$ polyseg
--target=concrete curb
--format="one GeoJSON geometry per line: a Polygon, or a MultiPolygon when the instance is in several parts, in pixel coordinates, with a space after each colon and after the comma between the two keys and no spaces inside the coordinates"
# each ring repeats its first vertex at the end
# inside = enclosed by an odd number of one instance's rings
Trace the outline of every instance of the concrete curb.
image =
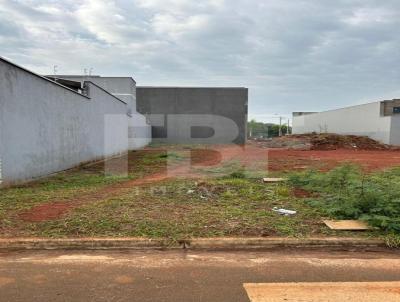
{"type": "Polygon", "coordinates": [[[182,245],[178,243],[174,244],[167,240],[159,239],[135,238],[61,238],[57,239],[47,238],[0,238],[0,249],[25,250],[46,250],[69,249],[96,250],[127,249],[133,249],[141,250],[150,249],[154,250],[159,249],[182,249],[182,245]]]}
{"type": "Polygon", "coordinates": [[[364,249],[387,248],[384,240],[374,239],[350,238],[307,238],[303,239],[297,238],[203,238],[182,240],[175,242],[165,239],[129,238],[68,238],[64,239],[38,238],[0,238],[0,249],[17,250],[63,250],[67,249],[94,250],[107,250],[120,249],[143,250],[171,250],[176,249],[203,250],[264,250],[281,248],[314,249],[334,249],[347,250],[364,249]]]}
{"type": "Polygon", "coordinates": [[[288,248],[298,248],[302,249],[319,248],[326,248],[330,249],[334,248],[350,250],[353,249],[380,248],[387,248],[386,244],[384,240],[374,239],[346,238],[303,238],[305,239],[297,238],[214,238],[210,239],[204,238],[198,238],[200,239],[195,239],[185,242],[187,248],[194,249],[238,249],[236,250],[245,249],[265,249],[288,248]]]}

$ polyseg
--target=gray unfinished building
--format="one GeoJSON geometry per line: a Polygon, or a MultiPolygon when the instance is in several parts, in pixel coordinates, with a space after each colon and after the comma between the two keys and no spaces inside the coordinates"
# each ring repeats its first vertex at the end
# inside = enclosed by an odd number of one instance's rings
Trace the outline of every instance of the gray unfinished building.
{"type": "Polygon", "coordinates": [[[248,88],[225,88],[177,87],[137,87],[137,111],[142,114],[147,116],[152,127],[152,136],[153,140],[170,143],[227,143],[244,144],[246,141],[246,135],[248,104],[248,88]]]}

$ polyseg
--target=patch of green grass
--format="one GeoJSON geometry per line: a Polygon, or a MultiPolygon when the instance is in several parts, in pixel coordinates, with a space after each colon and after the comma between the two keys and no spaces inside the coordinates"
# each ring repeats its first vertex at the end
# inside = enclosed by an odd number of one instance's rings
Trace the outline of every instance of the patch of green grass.
{"type": "Polygon", "coordinates": [[[145,153],[143,156],[140,164],[143,165],[153,165],[159,163],[157,164],[167,163],[167,161],[179,161],[185,158],[183,154],[176,152],[169,151],[167,152],[160,152],[152,153],[154,152],[145,153]]]}
{"type": "Polygon", "coordinates": [[[207,167],[194,167],[196,168],[194,169],[207,174],[210,176],[221,177],[227,176],[233,173],[243,171],[243,167],[242,166],[238,161],[234,160],[229,160],[231,161],[227,161],[222,164],[217,166],[207,167]]]}
{"type": "Polygon", "coordinates": [[[231,173],[230,173],[229,177],[232,178],[245,178],[246,176],[243,170],[238,170],[236,171],[235,171],[231,173]]]}
{"type": "Polygon", "coordinates": [[[385,238],[386,245],[391,248],[400,248],[400,236],[399,234],[391,233],[386,235],[385,234],[384,240],[385,238]]]}
{"type": "MultiPolygon", "coordinates": [[[[355,167],[342,167],[326,173],[311,171],[300,173],[289,173],[289,183],[265,184],[254,172],[264,173],[264,171],[246,171],[239,162],[231,161],[217,167],[193,168],[205,173],[209,177],[205,180],[177,179],[168,179],[151,185],[147,184],[115,192],[113,196],[108,195],[100,196],[95,202],[85,203],[57,220],[34,223],[28,223],[19,219],[17,214],[38,204],[76,200],[86,195],[92,196],[104,188],[160,171],[165,171],[167,164],[175,163],[179,165],[182,160],[186,160],[188,153],[180,150],[170,150],[166,152],[155,149],[150,151],[136,151],[129,154],[128,176],[124,177],[116,176],[104,177],[104,165],[100,164],[85,166],[17,187],[0,190],[0,229],[6,234],[17,236],[73,237],[96,236],[141,236],[155,238],[168,238],[173,241],[193,237],[244,236],[289,236],[293,237],[318,236],[381,236],[382,232],[377,231],[354,235],[348,232],[338,233],[330,230],[321,223],[322,217],[355,217],[369,221],[374,224],[373,219],[378,219],[379,226],[391,230],[396,223],[399,197],[397,190],[400,182],[400,169],[366,175],[355,167]],[[293,187],[299,187],[318,194],[309,198],[296,198],[293,193],[293,187]],[[271,210],[275,207],[298,211],[295,216],[282,216],[271,210]],[[382,214],[391,219],[382,218],[382,214]]],[[[397,237],[386,237],[389,245],[398,245],[397,237]]]]}
{"type": "Polygon", "coordinates": [[[320,209],[327,215],[333,218],[342,219],[359,219],[367,221],[370,225],[389,232],[395,232],[400,233],[400,168],[394,168],[390,170],[372,173],[369,174],[365,173],[357,166],[347,164],[336,168],[326,173],[311,171],[301,173],[297,173],[290,176],[290,183],[295,186],[299,187],[312,192],[317,192],[320,196],[309,199],[309,204],[320,209]]]}
{"type": "Polygon", "coordinates": [[[290,193],[290,189],[280,185],[274,185],[268,186],[257,180],[237,178],[221,178],[204,181],[184,180],[169,180],[154,186],[142,186],[139,191],[133,190],[124,195],[82,206],[63,218],[55,221],[43,222],[29,225],[26,231],[43,236],[61,237],[76,236],[141,236],[176,240],[193,237],[238,236],[293,236],[300,237],[320,233],[322,227],[319,222],[320,215],[318,211],[299,199],[294,198],[290,193]],[[281,216],[271,210],[275,206],[297,210],[299,214],[292,216],[281,216]]]}
{"type": "MultiPolygon", "coordinates": [[[[94,193],[102,188],[131,179],[142,177],[147,173],[151,173],[165,165],[167,159],[162,157],[163,152],[151,152],[142,151],[138,152],[130,152],[129,157],[136,156],[133,167],[130,167],[128,176],[105,176],[104,169],[104,162],[82,166],[66,171],[55,174],[51,176],[13,187],[0,189],[0,229],[8,229],[17,226],[22,223],[15,216],[22,211],[29,209],[37,205],[52,202],[61,202],[73,199],[78,199],[85,195],[94,193]],[[160,159],[156,162],[154,158],[160,159]]],[[[121,159],[110,159],[118,164],[121,159]]],[[[178,158],[178,155],[171,156],[178,158]]]]}
{"type": "Polygon", "coordinates": [[[248,166],[245,166],[236,160],[230,160],[222,163],[221,165],[209,167],[193,167],[194,170],[208,176],[208,177],[223,178],[255,178],[253,179],[264,177],[265,175],[265,170],[261,170],[260,168],[256,168],[248,166]]]}

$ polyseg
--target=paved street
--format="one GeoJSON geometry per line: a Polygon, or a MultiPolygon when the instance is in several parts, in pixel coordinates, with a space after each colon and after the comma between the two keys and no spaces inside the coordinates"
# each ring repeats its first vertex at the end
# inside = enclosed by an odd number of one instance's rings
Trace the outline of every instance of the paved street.
{"type": "Polygon", "coordinates": [[[0,301],[159,301],[213,301],[217,302],[232,301],[250,301],[243,284],[254,283],[319,282],[400,281],[400,252],[393,252],[303,252],[286,250],[273,252],[186,252],[182,251],[170,252],[136,252],[130,251],[110,252],[100,251],[0,252],[0,301]]]}

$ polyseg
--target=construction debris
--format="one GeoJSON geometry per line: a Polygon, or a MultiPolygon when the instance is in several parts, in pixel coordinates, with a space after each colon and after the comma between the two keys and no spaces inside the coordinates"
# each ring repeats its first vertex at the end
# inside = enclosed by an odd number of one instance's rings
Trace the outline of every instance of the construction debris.
{"type": "Polygon", "coordinates": [[[297,211],[289,210],[281,208],[275,207],[271,210],[285,216],[293,215],[297,214],[297,211]]]}
{"type": "Polygon", "coordinates": [[[346,135],[342,135],[326,133],[313,133],[309,134],[301,134],[278,137],[268,140],[259,140],[252,142],[262,147],[273,148],[284,148],[296,150],[332,150],[341,149],[364,150],[391,150],[400,149],[397,147],[383,144],[366,136],[346,135]]]}
{"type": "Polygon", "coordinates": [[[358,231],[369,230],[370,228],[366,222],[358,220],[325,220],[323,221],[330,229],[334,230],[351,231],[358,231]]]}
{"type": "Polygon", "coordinates": [[[324,150],[347,149],[372,150],[383,150],[390,149],[390,146],[381,143],[366,136],[347,135],[329,134],[311,134],[307,136],[310,140],[313,150],[324,150]]]}

